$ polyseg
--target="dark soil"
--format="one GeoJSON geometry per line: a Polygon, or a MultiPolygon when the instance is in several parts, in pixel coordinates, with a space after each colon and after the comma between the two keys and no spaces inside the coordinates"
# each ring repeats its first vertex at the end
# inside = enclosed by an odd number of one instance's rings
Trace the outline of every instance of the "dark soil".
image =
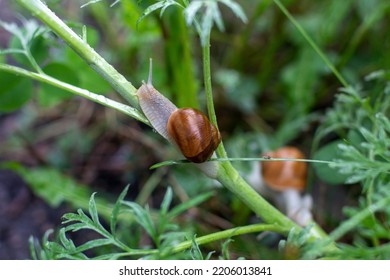
{"type": "Polygon", "coordinates": [[[60,223],[62,215],[66,209],[61,208],[53,209],[48,206],[43,200],[33,195],[31,191],[22,179],[16,174],[11,171],[5,170],[0,170],[0,259],[30,259],[29,246],[28,241],[31,236],[40,237],[48,230],[53,228],[60,223]]]}

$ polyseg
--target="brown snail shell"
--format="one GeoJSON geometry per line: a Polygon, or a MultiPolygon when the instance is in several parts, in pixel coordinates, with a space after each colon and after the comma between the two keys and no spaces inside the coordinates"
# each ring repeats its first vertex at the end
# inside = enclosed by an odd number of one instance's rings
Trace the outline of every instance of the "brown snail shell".
{"type": "Polygon", "coordinates": [[[191,108],[181,108],[173,112],[168,120],[167,127],[167,131],[170,138],[177,146],[185,157],[189,160],[195,163],[200,163],[205,161],[210,158],[214,151],[218,146],[221,141],[221,137],[218,130],[201,111],[191,108]]]}
{"type": "MultiPolygon", "coordinates": [[[[283,191],[287,189],[295,189],[299,191],[303,191],[306,185],[307,171],[308,167],[306,162],[288,161],[263,161],[261,164],[262,168],[262,172],[263,178],[265,182],[268,186],[274,190],[279,191],[283,191]]],[[[268,152],[262,156],[272,158],[281,158],[304,159],[304,155],[298,148],[286,146],[278,149],[274,151],[268,152]]]]}

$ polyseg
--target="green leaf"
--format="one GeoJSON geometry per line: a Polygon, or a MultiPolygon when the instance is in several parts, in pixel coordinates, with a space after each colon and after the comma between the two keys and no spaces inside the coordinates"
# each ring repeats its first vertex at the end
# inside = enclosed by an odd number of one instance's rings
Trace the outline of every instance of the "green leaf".
{"type": "Polygon", "coordinates": [[[8,32],[12,34],[18,38],[19,40],[23,40],[23,34],[21,28],[16,25],[16,23],[8,23],[0,20],[0,26],[8,32]]]}
{"type": "Polygon", "coordinates": [[[36,20],[22,20],[22,26],[20,27],[13,23],[8,23],[0,21],[0,25],[14,36],[11,39],[9,44],[12,56],[16,61],[22,64],[27,66],[31,66],[31,60],[41,63],[47,59],[49,49],[48,38],[44,38],[43,35],[50,30],[48,28],[38,24],[36,20]],[[19,52],[15,51],[19,49],[19,52]]]}
{"type": "Polygon", "coordinates": [[[214,13],[214,11],[209,5],[207,6],[206,7],[206,11],[205,11],[200,23],[201,28],[201,32],[200,35],[202,46],[204,46],[206,42],[208,37],[210,36],[212,27],[213,25],[213,20],[215,16],[213,13],[214,13]]]}
{"type": "MultiPolygon", "coordinates": [[[[348,174],[342,174],[336,169],[332,168],[325,164],[319,164],[313,163],[316,172],[320,179],[330,184],[344,184],[349,176],[348,174]]],[[[322,147],[313,155],[313,159],[319,160],[332,161],[336,160],[341,158],[342,153],[339,147],[339,144],[345,143],[339,139],[338,141],[334,141],[322,147]]]]}
{"type": "MultiPolygon", "coordinates": [[[[48,168],[42,168],[28,169],[16,163],[8,163],[2,165],[2,168],[6,168],[17,172],[29,185],[35,194],[43,199],[53,207],[57,207],[65,200],[78,208],[83,205],[86,207],[89,199],[89,191],[87,187],[76,183],[75,181],[54,169],[48,168]]],[[[104,203],[108,205],[108,202],[104,203]]]]}
{"type": "Polygon", "coordinates": [[[232,0],[220,0],[218,1],[224,4],[229,7],[232,12],[239,18],[240,18],[243,23],[247,23],[248,21],[247,17],[246,17],[245,13],[239,4],[232,0]]]}
{"type": "Polygon", "coordinates": [[[38,260],[38,256],[42,256],[42,249],[39,243],[34,237],[30,236],[29,239],[29,245],[30,255],[33,260],[38,260]]]}
{"type": "Polygon", "coordinates": [[[84,4],[80,6],[81,9],[86,7],[92,4],[95,4],[100,2],[104,0],[92,0],[90,1],[89,1],[84,4]]]}
{"type": "Polygon", "coordinates": [[[192,25],[196,18],[196,15],[201,8],[202,8],[203,3],[200,1],[192,1],[185,10],[184,13],[187,25],[192,25]]]}
{"type": "Polygon", "coordinates": [[[70,231],[75,232],[85,229],[93,229],[93,227],[88,225],[89,224],[78,223],[74,223],[76,224],[72,224],[65,227],[65,229],[67,232],[70,231]]]}
{"type": "Polygon", "coordinates": [[[140,17],[137,21],[136,25],[138,29],[138,24],[146,17],[155,11],[156,11],[161,8],[165,5],[164,1],[160,1],[150,6],[146,9],[144,11],[140,17]]]}
{"type": "Polygon", "coordinates": [[[95,227],[93,221],[86,215],[82,209],[77,209],[77,214],[73,213],[68,213],[64,214],[63,219],[64,219],[62,223],[65,224],[74,222],[75,223],[69,225],[66,227],[66,231],[76,231],[85,228],[93,228],[95,227]]]}
{"type": "Polygon", "coordinates": [[[91,240],[77,247],[75,251],[76,252],[80,253],[84,251],[93,249],[95,248],[113,244],[112,240],[108,239],[93,239],[95,240],[91,240]]]}
{"type": "Polygon", "coordinates": [[[80,221],[80,212],[79,214],[73,213],[67,213],[63,215],[63,220],[64,218],[63,224],[66,223],[68,223],[72,221],[78,221],[76,222],[80,221]]]}
{"type": "MultiPolygon", "coordinates": [[[[57,207],[64,201],[76,209],[81,208],[85,209],[89,209],[90,196],[91,190],[86,186],[79,184],[69,177],[62,174],[57,170],[50,168],[33,168],[29,169],[25,168],[19,164],[10,162],[12,163],[4,163],[0,165],[3,168],[12,170],[19,174],[28,184],[34,193],[34,194],[43,199],[53,207],[57,207]]],[[[102,198],[96,198],[94,200],[99,213],[104,219],[108,221],[112,214],[112,207],[110,202],[102,198]]],[[[80,209],[78,209],[78,214],[68,213],[64,215],[65,223],[72,221],[78,222],[81,221],[84,223],[92,223],[91,219],[80,209]]],[[[98,229],[105,235],[104,229],[98,229]]]]}
{"type": "Polygon", "coordinates": [[[2,72],[0,75],[0,112],[10,112],[18,109],[28,102],[32,95],[32,81],[28,79],[22,78],[9,73],[2,72]]]}
{"type": "Polygon", "coordinates": [[[167,8],[173,5],[175,5],[179,6],[183,8],[182,4],[181,6],[177,1],[171,0],[167,0],[163,2],[167,3],[161,8],[160,16],[161,18],[163,14],[167,8]]]}
{"type": "Polygon", "coordinates": [[[173,0],[162,0],[164,1],[160,1],[146,8],[139,19],[138,18],[136,25],[138,29],[138,24],[147,16],[156,11],[160,9],[162,9],[160,15],[161,17],[164,12],[169,6],[176,5],[182,7],[179,3],[173,0]]]}
{"type": "Polygon", "coordinates": [[[348,177],[345,182],[346,184],[350,184],[357,183],[362,181],[368,177],[369,177],[369,172],[364,172],[357,170],[355,173],[348,177]]]}
{"type": "Polygon", "coordinates": [[[95,192],[91,195],[89,203],[89,212],[91,216],[93,222],[100,225],[97,209],[94,197],[96,194],[96,192],[95,192]]]}
{"type": "Polygon", "coordinates": [[[66,236],[66,232],[64,228],[61,228],[59,234],[59,238],[61,243],[67,251],[71,251],[71,252],[75,250],[76,248],[72,240],[67,238],[66,236]]]}
{"type": "Polygon", "coordinates": [[[388,117],[387,117],[382,113],[377,113],[376,116],[375,116],[381,126],[389,133],[390,133],[390,121],[388,117]]]}
{"type": "Polygon", "coordinates": [[[200,194],[192,198],[191,199],[180,204],[171,209],[171,210],[168,215],[170,220],[171,219],[172,219],[191,208],[196,206],[202,203],[207,200],[214,195],[214,192],[210,191],[212,192],[208,192],[201,194],[200,194]]]}
{"type": "Polygon", "coordinates": [[[30,254],[33,260],[45,260],[54,259],[53,252],[49,251],[48,244],[50,244],[49,240],[49,236],[53,233],[53,229],[48,229],[45,233],[42,238],[42,247],[41,245],[38,239],[37,239],[32,236],[30,236],[29,241],[30,254]]]}
{"type": "Polygon", "coordinates": [[[129,185],[125,187],[125,188],[121,193],[118,198],[114,206],[111,214],[110,223],[110,228],[111,232],[115,237],[116,227],[117,223],[121,205],[128,191],[129,187],[129,185]]]}
{"type": "Polygon", "coordinates": [[[133,211],[135,215],[137,221],[146,231],[149,235],[151,237],[152,237],[154,241],[157,236],[156,230],[149,211],[143,208],[138,204],[133,202],[124,201],[123,204],[131,208],[133,211]]]}
{"type": "Polygon", "coordinates": [[[10,41],[10,50],[19,50],[19,52],[14,51],[12,54],[12,58],[19,63],[31,69],[31,63],[27,56],[29,55],[28,53],[29,51],[39,65],[40,64],[44,63],[47,59],[49,55],[49,46],[46,38],[42,37],[35,38],[25,46],[19,41],[19,38],[13,37],[10,41]],[[26,49],[24,49],[27,48],[27,52],[26,49]]]}
{"type": "Polygon", "coordinates": [[[168,188],[165,195],[160,207],[160,217],[163,217],[168,213],[169,207],[172,201],[172,189],[170,188],[168,188]]]}
{"type": "Polygon", "coordinates": [[[362,142],[364,142],[364,138],[361,133],[360,133],[356,130],[349,130],[347,136],[347,140],[349,144],[355,147],[360,147],[362,142]]]}
{"type": "Polygon", "coordinates": [[[222,17],[220,10],[218,6],[218,2],[224,3],[227,7],[231,9],[233,13],[245,22],[247,21],[243,11],[238,4],[231,0],[224,1],[218,0],[211,1],[207,0],[201,0],[197,1],[192,1],[185,9],[184,13],[186,20],[188,26],[194,24],[199,34],[203,46],[205,45],[207,37],[210,36],[211,30],[215,22],[217,27],[220,31],[224,31],[224,25],[222,17]],[[201,14],[198,18],[197,14],[201,14]]]}
{"type": "Polygon", "coordinates": [[[360,132],[368,143],[375,143],[377,141],[377,137],[370,131],[364,127],[360,127],[359,130],[360,132]]]}
{"type": "Polygon", "coordinates": [[[191,255],[193,260],[202,260],[204,259],[198,243],[196,241],[196,235],[193,235],[192,238],[192,245],[190,251],[191,255]]]}
{"type": "Polygon", "coordinates": [[[218,28],[220,31],[224,31],[225,29],[223,21],[222,16],[218,7],[217,3],[211,3],[210,8],[210,10],[213,10],[209,13],[205,13],[208,14],[209,14],[210,18],[212,18],[216,24],[218,28]]]}
{"type": "MultiPolygon", "coordinates": [[[[63,101],[73,96],[72,94],[65,90],[60,89],[47,84],[41,84],[41,89],[38,94],[38,100],[40,105],[44,107],[50,107],[54,106],[63,101]]],[[[77,86],[79,85],[79,79],[76,71],[64,64],[56,63],[51,63],[46,66],[43,70],[46,74],[53,77],[70,84],[77,86]]]]}
{"type": "Polygon", "coordinates": [[[229,249],[229,244],[234,241],[234,240],[230,238],[226,240],[225,240],[222,245],[222,254],[223,260],[229,260],[231,259],[229,249]]]}

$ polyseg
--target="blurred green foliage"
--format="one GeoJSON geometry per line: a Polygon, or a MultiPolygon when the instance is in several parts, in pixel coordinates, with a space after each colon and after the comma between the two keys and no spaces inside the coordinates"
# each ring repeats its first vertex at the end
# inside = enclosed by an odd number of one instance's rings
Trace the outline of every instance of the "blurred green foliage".
{"type": "MultiPolygon", "coordinates": [[[[349,193],[353,205],[344,206],[344,219],[357,229],[351,233],[345,229],[339,238],[344,237],[347,242],[338,244],[343,248],[335,258],[388,258],[389,207],[380,206],[375,213],[367,214],[369,207],[383,203],[381,198],[388,196],[389,168],[389,96],[390,35],[388,31],[390,8],[389,0],[332,0],[328,1],[291,0],[283,2],[294,17],[353,87],[340,90],[341,85],[317,54],[302,36],[271,0],[257,1],[238,1],[249,20],[245,25],[230,11],[222,9],[224,22],[223,29],[213,28],[211,35],[211,49],[215,105],[220,128],[230,157],[254,157],[267,150],[290,144],[300,146],[309,157],[335,161],[333,167],[315,165],[316,177],[312,189],[317,181],[340,188],[345,183],[359,187],[359,193],[349,193]],[[366,214],[358,219],[353,219],[360,213],[366,214]]],[[[175,6],[169,6],[162,16],[153,13],[139,21],[145,10],[157,1],[122,0],[111,7],[112,1],[103,1],[80,8],[85,1],[46,1],[49,6],[81,36],[132,82],[137,86],[147,79],[149,57],[153,58],[153,82],[155,87],[181,107],[187,106],[204,108],[205,104],[202,88],[201,44],[194,30],[186,28],[185,19],[175,6]]],[[[11,33],[8,48],[1,51],[1,59],[29,69],[40,69],[47,74],[96,93],[111,94],[109,85],[57,37],[33,20],[22,20],[19,26],[1,22],[1,31],[11,33]]],[[[52,87],[35,84],[28,80],[2,72],[0,76],[0,116],[21,108],[20,127],[29,137],[29,144],[34,145],[36,139],[34,123],[41,121],[32,112],[48,112],[52,109],[64,110],[72,100],[68,94],[52,87]]],[[[80,127],[65,136],[57,138],[53,149],[44,154],[46,163],[61,170],[66,170],[73,165],[72,152],[82,155],[93,150],[94,145],[107,130],[115,130],[115,126],[101,125],[98,120],[89,132],[80,127]]],[[[54,206],[63,200],[51,192],[64,190],[61,183],[51,189],[50,182],[56,181],[72,187],[74,183],[49,168],[19,172],[33,187],[35,192],[54,206]]],[[[232,217],[235,225],[247,224],[252,217],[239,202],[226,203],[231,197],[221,189],[218,205],[209,211],[221,210],[211,219],[220,226],[232,217]]],[[[198,178],[196,174],[181,166],[174,171],[177,175],[174,181],[161,176],[161,185],[177,183],[186,195],[193,197],[213,187],[212,181],[198,178]]],[[[298,236],[292,232],[286,242],[280,245],[282,255],[266,251],[269,257],[283,257],[306,258],[319,257],[312,252],[322,246],[305,247],[305,231],[298,236]],[[293,255],[288,254],[292,247],[295,251],[293,255]]],[[[249,258],[259,257],[258,241],[254,238],[228,245],[249,258]]],[[[153,233],[145,220],[150,213],[132,203],[133,211],[138,212],[138,221],[155,240],[172,228],[164,228],[160,235],[153,233]]],[[[10,149],[9,154],[23,149],[23,141],[17,142],[18,135],[13,135],[4,141],[10,149]]],[[[134,149],[125,155],[146,170],[150,161],[140,163],[144,158],[134,149]]],[[[150,174],[133,168],[127,178],[140,178],[138,183],[147,181],[150,174]]],[[[170,148],[161,146],[152,151],[159,160],[162,155],[172,155],[170,148]]],[[[73,207],[86,209],[87,192],[81,191],[79,203],[73,207]]],[[[215,230],[214,225],[204,226],[204,220],[197,230],[202,233],[215,230]]],[[[153,145],[159,143],[151,133],[135,143],[152,141],[153,145]]],[[[249,163],[234,163],[244,173],[250,170],[249,163]]],[[[192,256],[203,257],[194,241],[192,256]]],[[[135,240],[126,240],[138,245],[141,234],[138,228],[135,240]]],[[[229,253],[224,245],[223,255],[228,257],[229,253]]],[[[167,202],[161,211],[167,211],[167,202]]],[[[15,7],[18,13],[24,12],[15,7]]]]}

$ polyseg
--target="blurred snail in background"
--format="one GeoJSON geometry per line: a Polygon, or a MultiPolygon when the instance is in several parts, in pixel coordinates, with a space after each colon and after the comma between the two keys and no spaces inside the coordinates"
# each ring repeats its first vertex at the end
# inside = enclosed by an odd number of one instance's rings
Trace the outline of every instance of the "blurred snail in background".
{"type": "MultiPolygon", "coordinates": [[[[152,61],[150,58],[150,65],[148,83],[143,82],[142,86],[138,89],[137,94],[140,106],[143,112],[155,130],[161,135],[176,146],[187,159],[195,163],[203,163],[211,157],[221,141],[221,137],[218,130],[201,111],[191,108],[184,108],[178,109],[173,103],[154,88],[152,84],[152,61]]],[[[214,178],[216,171],[210,170],[208,175],[214,178]]]]}
{"type": "MultiPolygon", "coordinates": [[[[298,191],[303,191],[306,185],[307,171],[308,167],[306,162],[290,161],[264,161],[260,163],[262,167],[261,171],[265,182],[267,186],[276,191],[283,191],[287,189],[294,189],[298,191]]],[[[303,153],[298,149],[294,147],[282,147],[274,151],[266,152],[263,156],[271,159],[274,158],[280,158],[303,159],[305,158],[303,153]]]]}
{"type": "Polygon", "coordinates": [[[307,173],[308,167],[306,162],[290,161],[272,161],[272,158],[299,159],[305,159],[304,155],[298,148],[286,146],[273,151],[267,152],[262,157],[270,161],[263,161],[255,165],[248,179],[257,191],[266,197],[272,199],[277,207],[285,213],[290,218],[302,226],[308,225],[312,220],[312,215],[311,211],[312,205],[312,197],[308,194],[302,194],[306,186],[307,173]]]}

